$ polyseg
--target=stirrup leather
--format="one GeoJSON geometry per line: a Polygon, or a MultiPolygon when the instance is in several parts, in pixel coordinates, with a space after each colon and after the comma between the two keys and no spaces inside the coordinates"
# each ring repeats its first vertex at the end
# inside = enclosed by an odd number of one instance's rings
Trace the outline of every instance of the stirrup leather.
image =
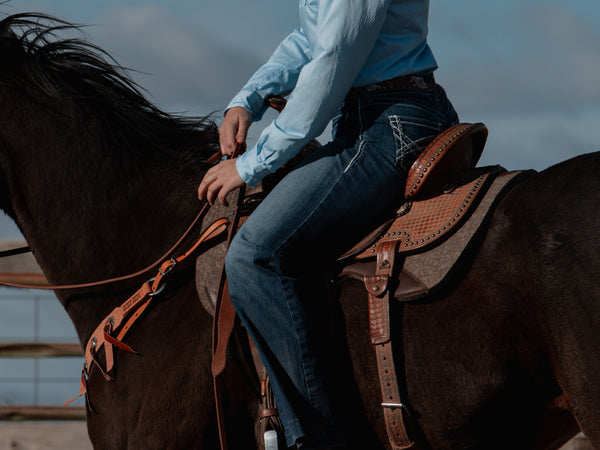
{"type": "Polygon", "coordinates": [[[403,415],[405,407],[401,401],[392,348],[390,325],[390,304],[391,298],[389,281],[394,272],[397,242],[381,242],[377,254],[377,264],[375,274],[363,277],[368,292],[369,306],[369,320],[371,341],[375,348],[382,395],[382,404],[388,437],[393,450],[408,449],[414,447],[414,443],[409,439],[404,423],[403,415]]]}

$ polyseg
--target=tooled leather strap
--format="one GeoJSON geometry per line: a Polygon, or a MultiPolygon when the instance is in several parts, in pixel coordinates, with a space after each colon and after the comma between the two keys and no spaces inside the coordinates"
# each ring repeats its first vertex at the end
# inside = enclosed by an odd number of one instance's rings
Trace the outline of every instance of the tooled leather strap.
{"type": "Polygon", "coordinates": [[[375,275],[368,275],[363,278],[368,292],[369,308],[369,320],[371,341],[375,348],[382,396],[382,404],[388,437],[393,450],[414,448],[414,444],[408,437],[404,423],[403,414],[404,406],[401,401],[393,354],[390,327],[390,298],[389,280],[393,273],[397,242],[384,242],[379,246],[377,256],[377,264],[375,275]]]}
{"type": "Polygon", "coordinates": [[[96,364],[106,379],[111,381],[112,377],[108,374],[114,366],[113,346],[132,353],[137,353],[133,349],[122,341],[130,329],[150,303],[153,297],[161,291],[163,286],[163,279],[173,268],[177,264],[182,262],[190,256],[203,244],[221,235],[228,228],[229,220],[222,217],[211,224],[186,252],[177,257],[173,257],[163,262],[154,278],[146,282],[131,296],[101,321],[90,337],[85,347],[85,361],[81,379],[79,395],[64,404],[67,405],[80,396],[85,395],[87,391],[86,382],[87,376],[92,364],[96,364]],[[102,347],[104,348],[105,356],[105,368],[99,363],[96,356],[102,347]]]}

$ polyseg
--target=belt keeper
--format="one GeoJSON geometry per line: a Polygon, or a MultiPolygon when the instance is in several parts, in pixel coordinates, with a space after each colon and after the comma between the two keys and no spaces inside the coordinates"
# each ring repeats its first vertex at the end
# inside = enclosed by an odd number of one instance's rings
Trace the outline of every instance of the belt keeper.
{"type": "Polygon", "coordinates": [[[266,419],[272,417],[280,415],[277,408],[268,408],[261,411],[260,410],[259,416],[260,420],[266,419]]]}
{"type": "Polygon", "coordinates": [[[264,380],[261,380],[261,395],[262,397],[266,397],[268,388],[266,379],[262,379],[264,380]]]}

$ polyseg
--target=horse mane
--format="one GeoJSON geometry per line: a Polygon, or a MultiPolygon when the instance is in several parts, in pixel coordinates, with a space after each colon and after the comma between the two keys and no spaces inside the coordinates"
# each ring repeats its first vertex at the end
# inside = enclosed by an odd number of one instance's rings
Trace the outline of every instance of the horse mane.
{"type": "MultiPolygon", "coordinates": [[[[96,117],[101,123],[103,137],[109,144],[104,146],[120,153],[126,151],[141,154],[146,158],[165,154],[185,164],[201,164],[218,149],[218,132],[215,124],[208,116],[199,118],[178,116],[161,111],[142,94],[143,89],[129,76],[128,71],[106,52],[97,46],[86,41],[80,26],[47,15],[35,13],[9,15],[0,21],[0,49],[2,56],[0,67],[0,82],[4,82],[8,74],[31,96],[32,88],[36,96],[46,96],[45,104],[71,102],[96,117]],[[63,33],[75,34],[81,37],[62,38],[63,33]]],[[[65,108],[61,108],[59,114],[65,114],[65,108]]]]}

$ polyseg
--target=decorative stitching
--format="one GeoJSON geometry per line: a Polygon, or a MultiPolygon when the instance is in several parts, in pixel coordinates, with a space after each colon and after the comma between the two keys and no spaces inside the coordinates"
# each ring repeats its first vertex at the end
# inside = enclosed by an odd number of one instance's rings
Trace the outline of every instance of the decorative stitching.
{"type": "Polygon", "coordinates": [[[414,153],[418,146],[417,143],[408,137],[404,130],[399,116],[395,115],[387,117],[394,136],[396,144],[396,158],[395,162],[397,166],[399,162],[402,168],[404,168],[404,163],[407,156],[414,153]]]}
{"type": "Polygon", "coordinates": [[[352,158],[345,168],[343,172],[345,174],[348,172],[356,160],[362,155],[364,143],[365,141],[364,136],[364,132],[363,119],[361,111],[361,103],[360,98],[357,101],[358,116],[360,124],[359,147],[356,154],[352,158]]]}

